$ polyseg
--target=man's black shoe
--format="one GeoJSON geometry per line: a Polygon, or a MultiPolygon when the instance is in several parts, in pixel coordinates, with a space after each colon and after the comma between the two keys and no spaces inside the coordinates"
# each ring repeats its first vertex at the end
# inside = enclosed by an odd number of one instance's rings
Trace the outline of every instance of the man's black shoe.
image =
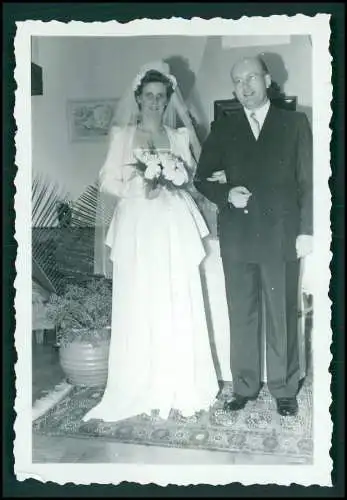
{"type": "Polygon", "coordinates": [[[224,405],[224,410],[229,411],[237,411],[242,409],[246,406],[247,402],[251,400],[255,400],[258,396],[252,397],[246,397],[236,394],[235,393],[230,401],[226,401],[224,405]]]}
{"type": "Polygon", "coordinates": [[[278,398],[277,401],[277,409],[278,413],[282,416],[295,416],[298,412],[298,405],[297,400],[294,396],[293,398],[278,398]]]}

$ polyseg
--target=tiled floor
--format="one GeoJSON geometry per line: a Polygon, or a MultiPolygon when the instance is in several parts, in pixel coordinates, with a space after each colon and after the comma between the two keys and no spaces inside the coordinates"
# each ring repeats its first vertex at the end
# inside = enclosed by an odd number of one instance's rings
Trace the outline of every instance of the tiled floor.
{"type": "MultiPolygon", "coordinates": [[[[213,465],[220,464],[278,464],[278,457],[259,455],[241,454],[200,450],[189,450],[109,442],[101,439],[87,439],[50,437],[33,434],[33,450],[32,461],[38,463],[132,463],[155,464],[209,464],[213,465]]],[[[33,340],[33,401],[42,396],[56,385],[63,380],[64,375],[59,365],[58,351],[53,347],[53,338],[47,338],[44,344],[39,345],[33,340]]],[[[285,461],[281,461],[281,464],[304,463],[298,459],[294,460],[289,458],[285,461]]]]}

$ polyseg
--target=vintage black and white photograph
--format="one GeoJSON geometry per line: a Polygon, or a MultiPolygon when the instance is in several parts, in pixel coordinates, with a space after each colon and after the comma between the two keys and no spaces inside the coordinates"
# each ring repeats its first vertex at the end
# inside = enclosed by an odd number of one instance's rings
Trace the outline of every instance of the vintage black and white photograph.
{"type": "Polygon", "coordinates": [[[132,23],[45,23],[33,21],[17,23],[15,76],[18,87],[16,94],[16,237],[18,244],[16,290],[16,378],[15,466],[17,477],[76,484],[132,482],[166,484],[227,484],[236,480],[244,484],[331,484],[330,354],[330,195],[328,181],[330,174],[331,58],[329,52],[329,15],[231,19],[227,20],[143,20],[132,23]]]}

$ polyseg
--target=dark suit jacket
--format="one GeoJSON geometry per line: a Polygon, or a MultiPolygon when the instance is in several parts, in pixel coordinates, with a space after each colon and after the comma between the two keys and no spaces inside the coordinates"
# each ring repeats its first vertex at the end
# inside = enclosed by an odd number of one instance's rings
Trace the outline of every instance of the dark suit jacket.
{"type": "Polygon", "coordinates": [[[242,262],[265,262],[273,259],[290,260],[296,259],[295,241],[299,234],[312,234],[313,228],[312,204],[313,200],[312,135],[306,114],[281,109],[271,105],[257,142],[255,139],[243,109],[214,123],[211,132],[203,146],[196,174],[195,185],[198,190],[219,207],[218,223],[221,251],[226,252],[231,259],[242,262]],[[227,201],[229,190],[237,186],[246,186],[252,193],[247,207],[248,213],[242,209],[236,208],[227,201]],[[223,185],[206,180],[214,171],[224,170],[228,183],[223,185]]]}

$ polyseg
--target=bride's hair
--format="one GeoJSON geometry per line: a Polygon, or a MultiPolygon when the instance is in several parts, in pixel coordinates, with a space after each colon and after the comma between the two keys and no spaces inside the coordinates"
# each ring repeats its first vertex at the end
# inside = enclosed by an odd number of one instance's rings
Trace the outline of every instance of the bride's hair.
{"type": "Polygon", "coordinates": [[[145,74],[141,79],[138,84],[134,90],[134,93],[136,100],[142,93],[144,86],[150,83],[161,83],[165,85],[167,94],[167,99],[169,100],[174,91],[174,87],[172,81],[162,73],[156,70],[148,70],[145,74]]]}

